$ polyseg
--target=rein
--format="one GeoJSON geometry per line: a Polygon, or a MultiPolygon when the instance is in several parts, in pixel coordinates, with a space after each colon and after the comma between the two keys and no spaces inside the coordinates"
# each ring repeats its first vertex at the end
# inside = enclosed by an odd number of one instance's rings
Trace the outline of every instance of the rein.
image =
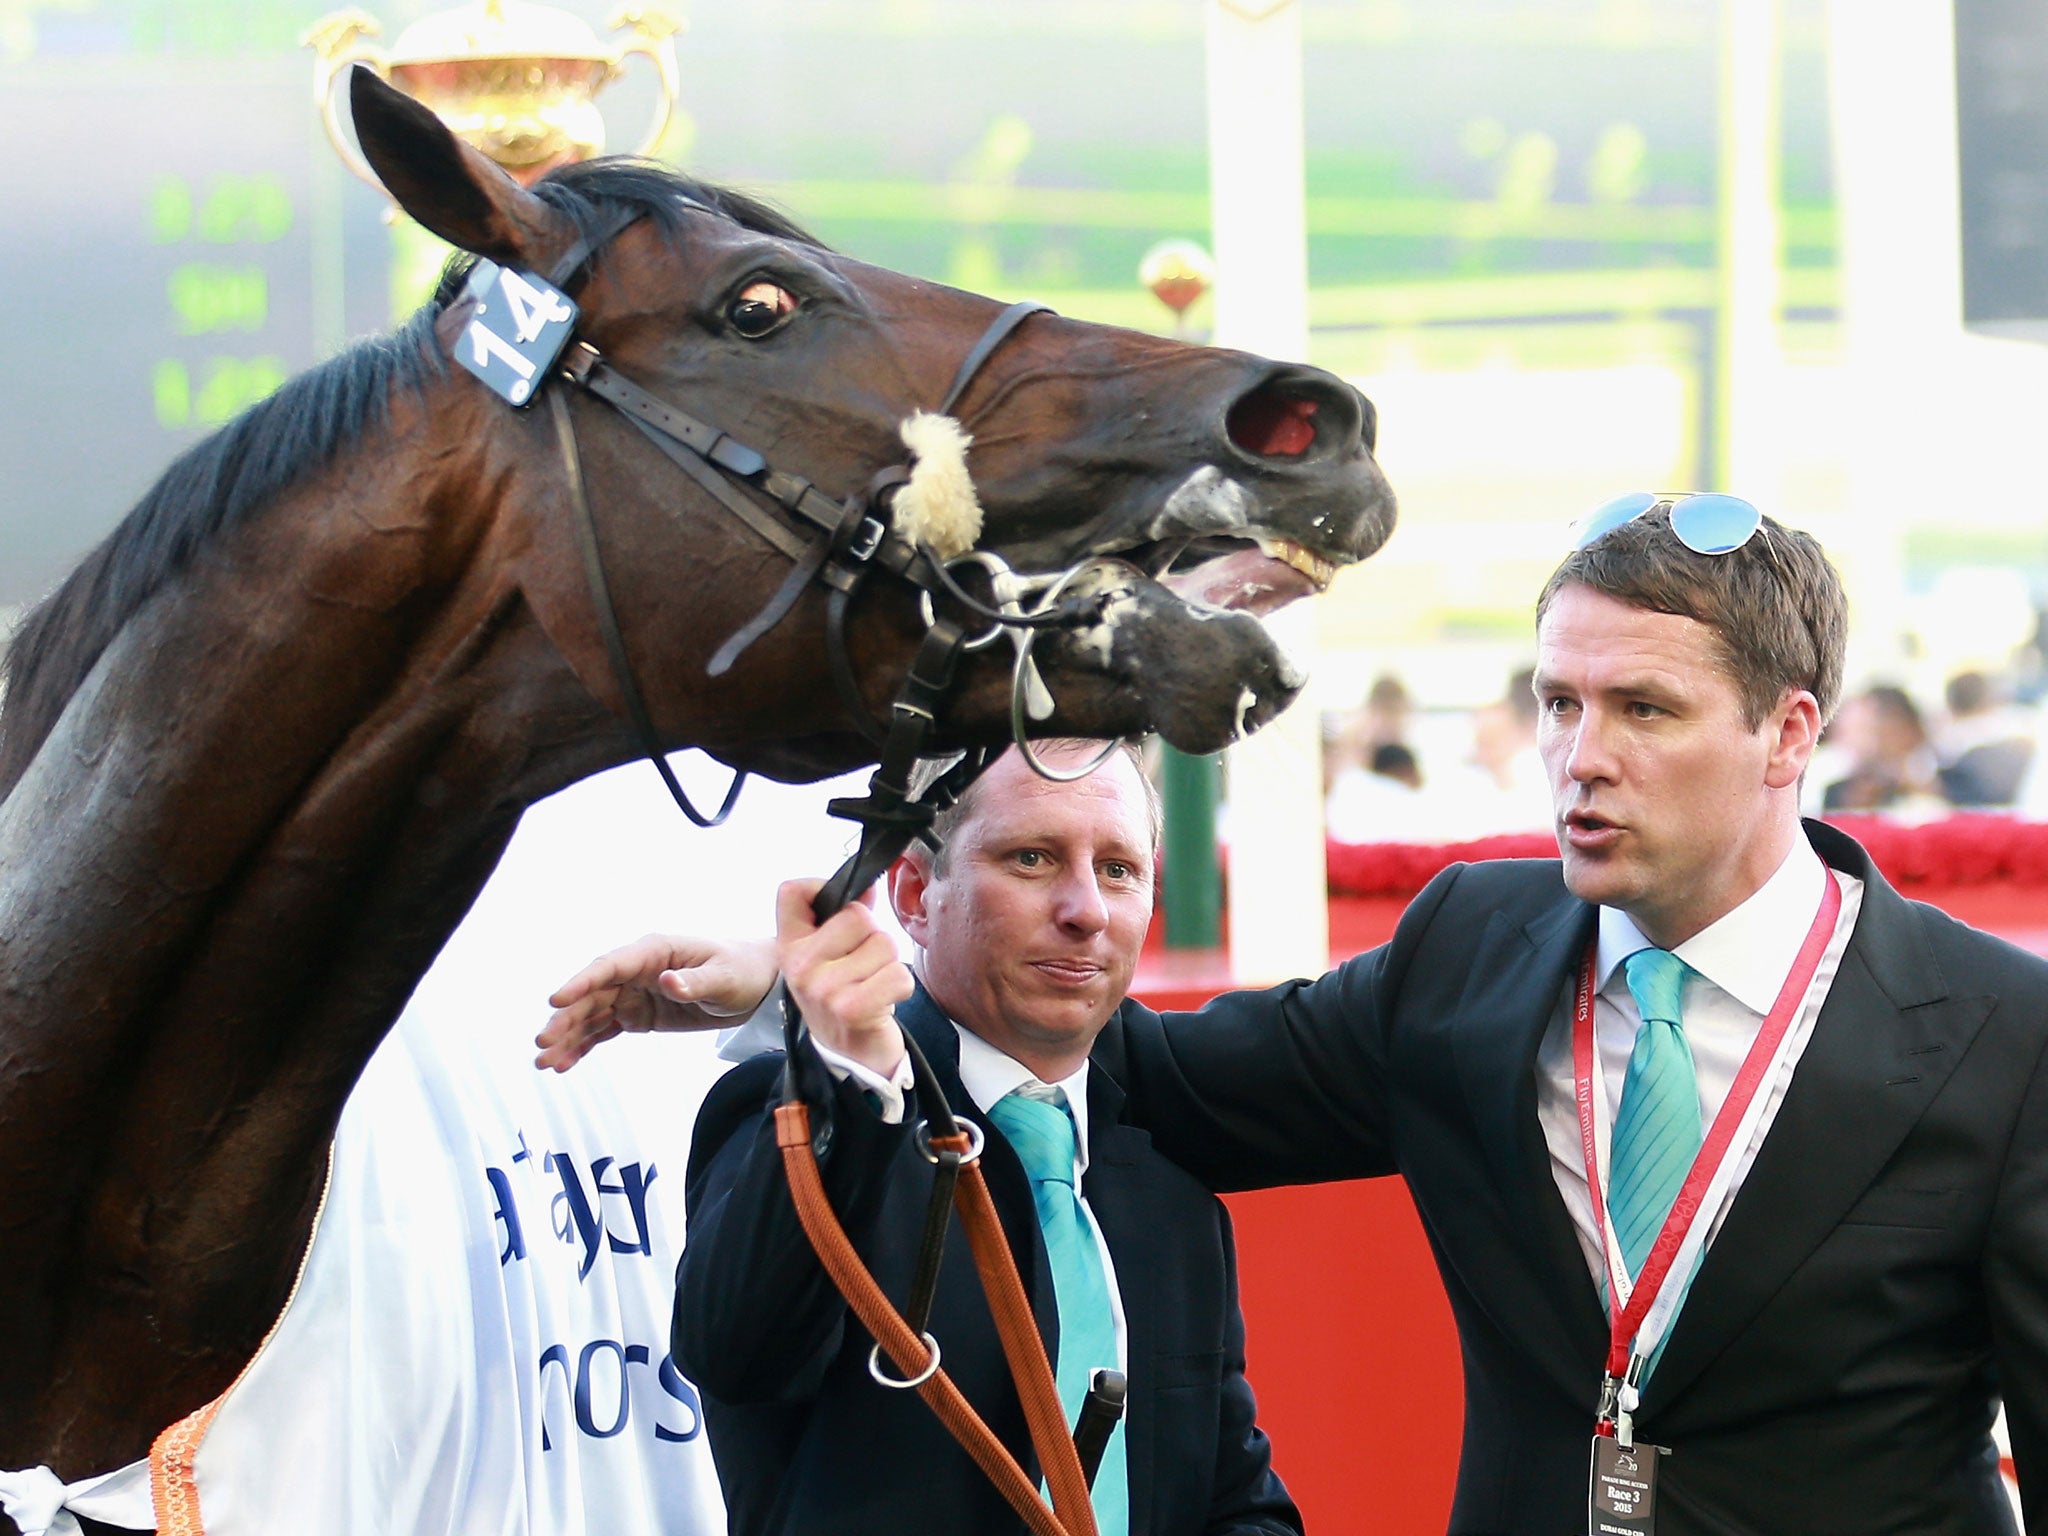
{"type": "MultiPolygon", "coordinates": [[[[474,364],[458,350],[457,358],[515,405],[530,403],[537,379],[556,376],[611,405],[699,486],[793,563],[790,572],[759,613],[724,642],[706,668],[716,678],[784,618],[814,580],[827,586],[827,654],[835,688],[880,755],[865,798],[832,800],[829,812],[861,824],[860,843],[813,903],[821,922],[873,882],[960,795],[996,754],[986,748],[965,753],[917,799],[909,788],[962,655],[1010,636],[1014,645],[1011,722],[1016,743],[1034,769],[1050,779],[1081,776],[1048,769],[1027,745],[1026,717],[1045,692],[1031,655],[1039,631],[1098,619],[1118,589],[1066,596],[1083,571],[1130,569],[1119,562],[1086,558],[1060,574],[1020,575],[989,550],[945,561],[894,531],[891,501],[911,476],[908,462],[885,466],[858,492],[838,503],[729,434],[654,396],[617,371],[589,341],[573,338],[575,307],[566,295],[598,250],[642,215],[624,212],[565,252],[548,273],[549,288],[493,267],[471,283],[482,315],[487,282],[522,283],[563,331],[554,339],[526,316],[516,337],[537,354],[510,382],[492,377],[479,341],[474,364]],[[884,723],[872,721],[846,647],[851,598],[874,569],[917,586],[926,633],[884,723]],[[953,568],[978,571],[990,589],[986,601],[967,590],[953,568]],[[941,601],[987,626],[977,634],[938,611],[941,601]]],[[[830,1095],[820,1059],[801,1050],[804,1028],[794,1003],[785,997],[783,1100],[774,1117],[796,1213],[821,1262],[875,1340],[869,1371],[883,1387],[917,1390],[1037,1536],[1097,1536],[1089,1484],[1122,1404],[1122,1382],[1110,1371],[1091,1394],[1080,1425],[1069,1427],[1029,1300],[979,1167],[981,1131],[955,1117],[915,1039],[904,1033],[922,1113],[916,1140],[936,1172],[910,1301],[899,1314],[863,1264],[825,1195],[817,1160],[830,1142],[829,1124],[813,1135],[805,1094],[830,1095]],[[1033,1480],[940,1368],[940,1344],[926,1331],[950,1218],[958,1208],[1053,1502],[1048,1509],[1033,1480]],[[902,1376],[881,1369],[884,1352],[902,1376]]],[[[719,811],[707,818],[690,803],[667,764],[616,619],[566,396],[558,388],[549,399],[595,615],[628,719],[680,809],[698,826],[718,826],[730,813],[747,773],[739,769],[719,811]]],[[[1043,305],[1024,301],[1002,310],[960,362],[938,412],[948,416],[991,355],[1043,305]]],[[[500,353],[517,350],[493,332],[500,353]]]]}

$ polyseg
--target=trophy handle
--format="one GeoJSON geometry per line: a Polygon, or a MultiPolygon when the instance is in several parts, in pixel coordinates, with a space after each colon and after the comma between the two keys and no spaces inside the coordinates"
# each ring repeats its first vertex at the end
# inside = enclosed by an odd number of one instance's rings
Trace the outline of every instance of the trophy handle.
{"type": "Polygon", "coordinates": [[[381,192],[386,190],[338,119],[334,88],[337,77],[355,63],[367,64],[381,79],[389,81],[389,60],[383,51],[358,39],[379,34],[380,24],[365,12],[353,9],[334,12],[314,24],[301,38],[301,46],[314,48],[314,99],[329,139],[345,165],[358,177],[381,192]]]}
{"type": "Polygon", "coordinates": [[[636,53],[649,57],[658,69],[662,94],[645,139],[632,153],[640,157],[650,154],[660,142],[669,127],[679,96],[679,76],[673,38],[685,25],[668,11],[655,4],[632,3],[621,8],[608,24],[613,31],[628,30],[633,34],[611,61],[616,74],[626,58],[636,53]]]}

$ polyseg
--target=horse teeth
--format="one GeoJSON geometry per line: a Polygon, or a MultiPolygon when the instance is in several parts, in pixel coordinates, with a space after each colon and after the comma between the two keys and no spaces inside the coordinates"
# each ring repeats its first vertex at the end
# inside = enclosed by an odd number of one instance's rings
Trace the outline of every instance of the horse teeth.
{"type": "Polygon", "coordinates": [[[1268,553],[1309,578],[1318,591],[1326,590],[1333,580],[1337,567],[1333,562],[1317,555],[1291,540],[1274,540],[1268,553]]]}

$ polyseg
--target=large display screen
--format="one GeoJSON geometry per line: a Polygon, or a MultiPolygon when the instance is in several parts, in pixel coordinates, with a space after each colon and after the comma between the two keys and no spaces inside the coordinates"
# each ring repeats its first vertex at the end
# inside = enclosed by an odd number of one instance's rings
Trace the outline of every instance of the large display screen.
{"type": "MultiPolygon", "coordinates": [[[[291,374],[393,321],[420,283],[376,193],[346,172],[318,123],[303,33],[333,7],[329,0],[20,0],[0,5],[0,142],[8,148],[0,270],[7,366],[0,374],[0,621],[47,590],[180,452],[291,374]]],[[[1395,408],[1444,373],[1488,391],[1491,369],[1658,368],[1658,408],[1656,467],[1684,479],[1704,456],[1703,363],[1715,293],[1716,0],[1302,0],[1312,361],[1386,385],[1395,408]]],[[[1044,298],[1068,314],[1166,330],[1172,318],[1135,280],[1140,256],[1160,239],[1209,239],[1203,7],[1198,0],[680,0],[682,110],[658,152],[694,172],[766,195],[849,254],[1003,296],[1044,298]]],[[[1834,300],[1821,0],[1786,0],[1785,21],[1784,245],[1791,316],[1827,320],[1834,300]]],[[[1579,485],[1510,489],[1413,458],[1476,406],[1454,402],[1389,434],[1413,507],[1433,502],[1433,519],[1555,517],[1579,485]]],[[[601,100],[615,148],[634,148],[652,108],[651,70],[637,59],[601,100]]],[[[1529,574],[1520,565],[1471,594],[1406,582],[1441,612],[1511,608],[1518,635],[1529,574]]],[[[444,3],[380,0],[378,45],[444,3]]],[[[560,0],[604,35],[608,0],[560,0]]],[[[1579,476],[1596,489],[1619,470],[1587,463],[1579,476]]],[[[1627,434],[1571,435],[1586,451],[1627,434]]]]}

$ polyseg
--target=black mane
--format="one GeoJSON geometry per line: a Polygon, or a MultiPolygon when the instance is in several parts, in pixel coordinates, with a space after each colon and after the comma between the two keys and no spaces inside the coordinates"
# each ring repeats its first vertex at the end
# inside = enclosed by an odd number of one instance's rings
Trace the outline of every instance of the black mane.
{"type": "MultiPolygon", "coordinates": [[[[9,792],[45,740],[66,704],[119,631],[142,606],[182,574],[208,542],[257,514],[300,479],[320,469],[344,448],[384,422],[395,390],[423,388],[447,370],[433,334],[433,322],[454,295],[474,258],[457,253],[432,299],[394,333],[365,340],[294,378],[212,436],[183,453],[98,547],[18,627],[0,669],[0,798],[9,792]]],[[[793,222],[754,198],[680,175],[654,162],[617,158],[563,168],[536,185],[535,193],[574,222],[580,235],[597,236],[614,210],[628,207],[649,216],[670,238],[680,238],[695,203],[715,210],[748,229],[813,246],[819,243],[793,222]]]]}

